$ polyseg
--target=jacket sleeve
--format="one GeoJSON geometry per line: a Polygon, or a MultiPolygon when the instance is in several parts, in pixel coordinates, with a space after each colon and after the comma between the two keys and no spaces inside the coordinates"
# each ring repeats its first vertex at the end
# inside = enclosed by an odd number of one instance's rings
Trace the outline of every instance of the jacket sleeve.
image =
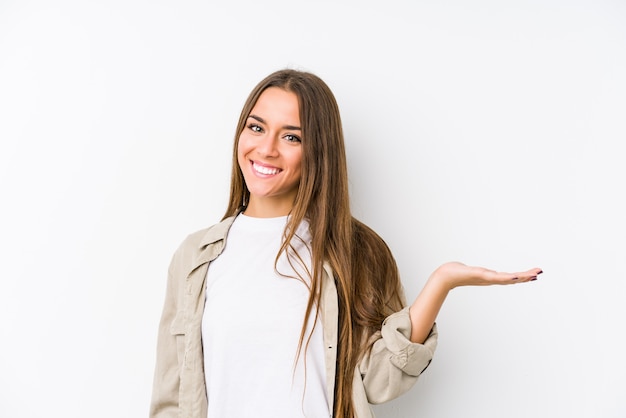
{"type": "Polygon", "coordinates": [[[422,372],[427,368],[431,361],[437,344],[437,328],[434,324],[426,341],[422,344],[410,342],[411,324],[407,307],[402,310],[387,317],[383,323],[381,330],[373,336],[375,341],[360,363],[358,368],[360,372],[368,402],[372,404],[380,404],[398,397],[403,394],[413,386],[422,372]]]}
{"type": "Polygon", "coordinates": [[[179,298],[181,294],[179,281],[175,273],[178,260],[180,255],[178,250],[172,259],[169,267],[164,306],[158,330],[155,371],[154,375],[152,396],[149,414],[149,418],[169,418],[178,417],[180,373],[180,363],[178,357],[178,344],[184,344],[184,331],[181,327],[181,315],[178,315],[180,303],[179,298]]]}

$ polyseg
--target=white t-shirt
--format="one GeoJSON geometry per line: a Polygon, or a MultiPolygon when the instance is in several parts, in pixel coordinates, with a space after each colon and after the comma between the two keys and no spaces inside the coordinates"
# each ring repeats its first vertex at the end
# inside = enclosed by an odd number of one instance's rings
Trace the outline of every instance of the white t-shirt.
{"type": "MultiPolygon", "coordinates": [[[[305,355],[304,348],[315,318],[313,312],[303,345],[302,353],[297,360],[297,349],[310,289],[300,280],[279,275],[275,270],[274,262],[281,244],[287,217],[271,218],[254,218],[240,214],[235,220],[229,232],[226,246],[222,254],[210,264],[207,275],[206,302],[202,326],[205,372],[208,401],[208,417],[213,418],[229,418],[250,417],[261,418],[330,417],[330,413],[327,399],[322,326],[318,319],[305,355]]],[[[311,267],[310,246],[310,235],[305,222],[296,233],[304,242],[295,238],[291,241],[309,271],[311,267]]],[[[294,267],[308,283],[309,276],[293,256],[291,266],[283,253],[277,265],[278,272],[295,277],[294,267]]]]}

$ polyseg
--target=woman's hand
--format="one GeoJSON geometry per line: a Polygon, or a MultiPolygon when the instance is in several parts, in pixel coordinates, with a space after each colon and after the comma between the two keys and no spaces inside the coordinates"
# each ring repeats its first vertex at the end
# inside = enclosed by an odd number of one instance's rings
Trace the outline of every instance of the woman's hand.
{"type": "Polygon", "coordinates": [[[417,343],[423,343],[428,336],[435,320],[450,290],[460,286],[482,286],[500,284],[500,285],[520,283],[536,280],[538,275],[543,272],[539,267],[520,272],[498,272],[481,267],[468,266],[458,262],[448,262],[437,268],[431,275],[419,295],[409,309],[409,313],[412,325],[411,340],[417,343]]]}
{"type": "Polygon", "coordinates": [[[440,282],[449,290],[461,286],[507,285],[537,280],[538,275],[542,273],[541,268],[534,268],[520,272],[499,272],[481,267],[470,266],[457,262],[449,262],[442,265],[434,271],[429,280],[435,280],[440,282]]]}

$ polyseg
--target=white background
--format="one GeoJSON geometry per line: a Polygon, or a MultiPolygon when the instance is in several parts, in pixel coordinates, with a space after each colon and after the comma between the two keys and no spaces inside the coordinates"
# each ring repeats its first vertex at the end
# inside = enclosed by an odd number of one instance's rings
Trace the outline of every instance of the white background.
{"type": "Polygon", "coordinates": [[[228,189],[232,137],[239,112],[250,89],[269,72],[285,67],[309,70],[321,76],[335,92],[344,118],[354,213],[380,233],[396,254],[409,300],[414,298],[432,270],[449,259],[511,272],[539,266],[545,271],[537,282],[511,287],[464,288],[453,291],[439,316],[440,344],[432,365],[408,394],[376,409],[379,417],[626,417],[626,371],[624,327],[626,231],[624,143],[626,136],[626,4],[621,1],[331,1],[202,2],[198,1],[0,1],[0,274],[0,417],[147,417],[155,355],[156,332],[164,295],[167,265],[174,250],[187,234],[217,221],[224,213],[228,189]]]}

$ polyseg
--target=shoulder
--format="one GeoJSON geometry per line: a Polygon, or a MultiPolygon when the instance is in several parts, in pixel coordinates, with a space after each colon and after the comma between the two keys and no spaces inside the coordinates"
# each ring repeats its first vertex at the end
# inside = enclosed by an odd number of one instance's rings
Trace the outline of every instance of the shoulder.
{"type": "Polygon", "coordinates": [[[223,242],[226,238],[228,231],[236,216],[232,216],[224,219],[221,221],[209,227],[198,230],[187,235],[183,241],[179,245],[174,255],[174,260],[187,259],[193,259],[208,246],[219,242],[223,242]]]}
{"type": "Polygon", "coordinates": [[[356,248],[367,253],[382,253],[391,256],[391,252],[386,242],[379,234],[366,224],[354,218],[353,219],[353,242],[356,248]]]}

